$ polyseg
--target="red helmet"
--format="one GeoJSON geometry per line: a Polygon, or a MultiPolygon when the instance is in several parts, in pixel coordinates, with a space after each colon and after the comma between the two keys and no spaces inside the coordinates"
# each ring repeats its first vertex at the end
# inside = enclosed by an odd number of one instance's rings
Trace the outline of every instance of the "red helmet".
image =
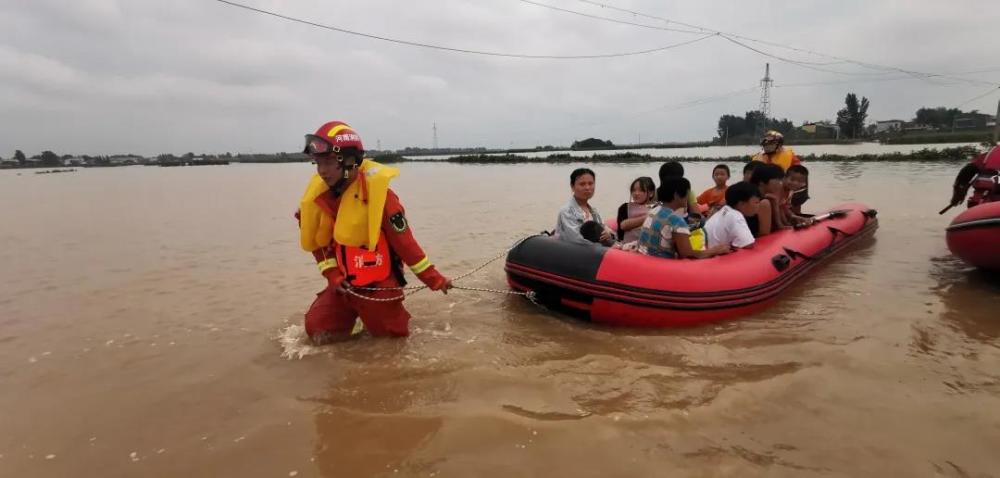
{"type": "Polygon", "coordinates": [[[339,121],[330,121],[318,128],[315,133],[305,135],[305,144],[304,153],[312,155],[323,155],[336,153],[340,155],[350,155],[363,156],[364,148],[360,136],[346,123],[339,121]]]}

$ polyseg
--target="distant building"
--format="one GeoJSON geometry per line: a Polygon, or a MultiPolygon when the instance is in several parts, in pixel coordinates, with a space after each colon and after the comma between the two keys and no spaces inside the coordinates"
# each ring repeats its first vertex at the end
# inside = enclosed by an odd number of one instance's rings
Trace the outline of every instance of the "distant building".
{"type": "Polygon", "coordinates": [[[903,130],[906,122],[899,120],[894,119],[890,120],[876,121],[875,126],[875,130],[876,134],[899,132],[903,130]]]}
{"type": "Polygon", "coordinates": [[[63,160],[63,164],[66,166],[77,166],[84,165],[86,161],[81,157],[73,157],[63,160]]]}
{"type": "Polygon", "coordinates": [[[988,123],[994,117],[991,115],[972,112],[974,113],[963,113],[956,116],[954,120],[953,127],[955,129],[981,129],[986,128],[988,123]]]}
{"type": "Polygon", "coordinates": [[[916,131],[928,131],[933,129],[931,126],[924,124],[913,122],[907,122],[903,124],[903,131],[907,132],[916,131]]]}
{"type": "Polygon", "coordinates": [[[19,162],[14,158],[6,158],[4,159],[0,159],[0,168],[13,168],[19,166],[19,162]]]}
{"type": "Polygon", "coordinates": [[[811,138],[822,139],[835,139],[839,137],[839,125],[824,121],[818,121],[820,122],[805,123],[799,129],[808,134],[811,138]]]}
{"type": "Polygon", "coordinates": [[[141,163],[144,159],[142,157],[133,155],[122,155],[118,156],[112,156],[108,158],[109,163],[115,165],[132,165],[141,163]]]}

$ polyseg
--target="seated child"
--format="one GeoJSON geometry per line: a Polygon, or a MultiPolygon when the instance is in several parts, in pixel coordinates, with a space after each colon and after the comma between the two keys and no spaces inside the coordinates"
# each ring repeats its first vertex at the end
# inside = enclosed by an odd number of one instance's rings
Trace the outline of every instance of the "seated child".
{"type": "Polygon", "coordinates": [[[687,204],[690,188],[690,184],[687,179],[680,177],[666,177],[657,191],[658,200],[662,203],[651,211],[643,224],[638,241],[638,251],[644,254],[665,258],[706,258],[730,252],[729,245],[710,247],[702,251],[697,251],[692,248],[690,237],[690,228],[683,215],[683,210],[687,204]]]}
{"type": "Polygon", "coordinates": [[[714,186],[702,192],[697,198],[697,203],[708,207],[709,213],[713,212],[726,204],[726,199],[725,195],[727,187],[727,182],[730,177],[730,170],[728,166],[724,164],[718,164],[713,168],[712,177],[715,184],[714,186]]]}
{"type": "Polygon", "coordinates": [[[728,188],[726,192],[726,204],[710,217],[704,227],[708,246],[726,245],[736,248],[742,248],[752,245],[755,241],[747,221],[747,217],[753,217],[757,214],[760,198],[758,188],[747,182],[739,182],[728,188]]]}
{"type": "Polygon", "coordinates": [[[605,226],[597,221],[590,220],[584,222],[581,226],[579,232],[583,238],[591,242],[607,246],[610,246],[615,243],[613,238],[605,241],[601,241],[601,236],[605,230],[605,226]]]}
{"type": "MultiPolygon", "coordinates": [[[[659,173],[660,184],[663,184],[667,178],[684,178],[684,169],[682,164],[676,161],[668,161],[660,166],[659,173]]],[[[688,197],[684,207],[688,213],[695,212],[699,212],[697,205],[697,199],[693,190],[688,190],[688,197]]]]}
{"type": "Polygon", "coordinates": [[[808,170],[803,166],[799,164],[790,166],[783,181],[781,194],[778,198],[778,205],[783,223],[795,226],[812,224],[812,220],[811,216],[801,214],[801,206],[808,198],[808,194],[806,185],[808,180],[808,170]],[[792,206],[796,204],[799,206],[792,206]]]}
{"type": "Polygon", "coordinates": [[[790,210],[794,215],[802,217],[809,217],[801,212],[801,206],[810,198],[808,194],[808,180],[809,172],[807,168],[800,164],[789,167],[787,171],[784,185],[789,197],[788,201],[790,210]]]}
{"type": "Polygon", "coordinates": [[[637,240],[640,228],[648,213],[656,203],[656,187],[651,177],[641,177],[634,180],[630,187],[631,202],[624,203],[618,208],[617,218],[618,224],[617,235],[618,241],[629,242],[637,240]]]}
{"type": "Polygon", "coordinates": [[[783,183],[785,174],[779,165],[762,163],[754,168],[750,183],[757,187],[761,196],[758,208],[758,213],[755,220],[748,222],[755,237],[761,237],[768,234],[777,229],[786,229],[791,227],[785,223],[779,205],[784,190],[783,183]]]}

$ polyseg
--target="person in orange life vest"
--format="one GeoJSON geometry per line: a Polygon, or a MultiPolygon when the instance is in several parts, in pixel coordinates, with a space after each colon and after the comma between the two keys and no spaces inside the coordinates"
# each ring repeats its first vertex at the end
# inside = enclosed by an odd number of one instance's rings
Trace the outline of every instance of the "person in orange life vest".
{"type": "Polygon", "coordinates": [[[965,198],[971,185],[974,194],[968,199],[967,206],[971,208],[985,202],[1000,201],[1000,146],[995,146],[986,153],[979,155],[961,169],[956,178],[953,188],[953,193],[950,206],[958,206],[965,198]]]}
{"type": "Polygon", "coordinates": [[[373,336],[407,336],[410,316],[402,304],[403,293],[399,290],[367,290],[363,288],[396,288],[405,285],[402,270],[402,262],[430,289],[446,293],[452,286],[450,281],[436,270],[414,238],[399,199],[388,186],[390,180],[398,174],[398,170],[363,158],[364,150],[360,136],[344,122],[332,121],[321,126],[314,134],[306,135],[305,152],[316,162],[317,170],[303,196],[298,214],[301,246],[315,257],[321,274],[327,279],[327,287],[319,293],[305,315],[305,331],[316,344],[349,337],[358,317],[373,336]]]}
{"type": "Polygon", "coordinates": [[[767,164],[775,164],[781,167],[783,171],[787,171],[789,167],[801,163],[801,161],[790,147],[784,147],[784,136],[778,131],[771,130],[766,132],[761,142],[762,151],[752,157],[752,161],[758,161],[767,164]]]}

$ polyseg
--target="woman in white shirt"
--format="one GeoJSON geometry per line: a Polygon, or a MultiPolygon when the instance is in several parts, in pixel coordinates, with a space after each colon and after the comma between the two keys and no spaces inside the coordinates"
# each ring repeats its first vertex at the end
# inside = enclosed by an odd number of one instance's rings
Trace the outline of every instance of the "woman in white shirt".
{"type": "MultiPolygon", "coordinates": [[[[554,233],[560,240],[581,244],[594,244],[581,235],[580,228],[584,222],[593,221],[604,225],[604,222],[597,210],[589,204],[589,200],[593,197],[596,185],[595,173],[587,168],[580,168],[573,171],[570,177],[573,196],[566,205],[560,210],[554,233]]],[[[600,243],[607,245],[614,244],[614,233],[605,226],[600,236],[600,243]]]]}

